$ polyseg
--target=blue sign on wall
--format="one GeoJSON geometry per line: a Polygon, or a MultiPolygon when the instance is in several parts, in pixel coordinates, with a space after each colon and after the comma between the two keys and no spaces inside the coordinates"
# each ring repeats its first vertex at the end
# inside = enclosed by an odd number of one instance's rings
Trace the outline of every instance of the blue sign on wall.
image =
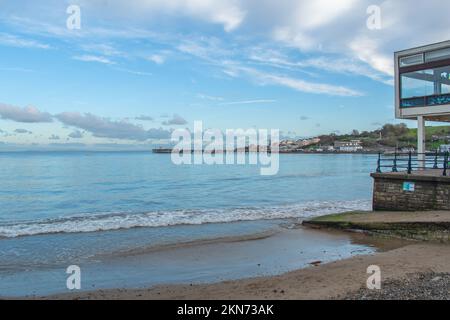
{"type": "Polygon", "coordinates": [[[415,183],[411,182],[404,182],[403,185],[403,191],[410,192],[414,192],[415,190],[415,183]]]}

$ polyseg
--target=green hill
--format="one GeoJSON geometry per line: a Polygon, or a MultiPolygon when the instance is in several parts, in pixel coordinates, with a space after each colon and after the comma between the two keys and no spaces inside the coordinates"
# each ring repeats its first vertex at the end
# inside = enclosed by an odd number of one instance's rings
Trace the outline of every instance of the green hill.
{"type": "MultiPolygon", "coordinates": [[[[356,139],[361,140],[365,148],[381,148],[385,147],[394,148],[417,147],[417,129],[410,129],[404,123],[395,125],[386,124],[380,129],[372,131],[366,131],[360,132],[355,130],[350,134],[339,135],[333,134],[320,136],[321,141],[320,145],[331,145],[336,141],[347,141],[356,139]]],[[[426,141],[428,150],[438,149],[441,144],[450,144],[450,126],[430,126],[426,128],[426,141]]]]}

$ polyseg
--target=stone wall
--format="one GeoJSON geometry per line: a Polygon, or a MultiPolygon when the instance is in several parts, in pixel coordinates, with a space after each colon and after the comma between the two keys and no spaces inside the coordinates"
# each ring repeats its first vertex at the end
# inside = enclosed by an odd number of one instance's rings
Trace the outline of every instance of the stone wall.
{"type": "Polygon", "coordinates": [[[379,211],[383,210],[388,211],[410,211],[433,210],[450,210],[450,177],[427,175],[422,175],[419,173],[414,173],[410,175],[403,173],[375,173],[371,175],[374,179],[373,204],[373,210],[379,211]]]}

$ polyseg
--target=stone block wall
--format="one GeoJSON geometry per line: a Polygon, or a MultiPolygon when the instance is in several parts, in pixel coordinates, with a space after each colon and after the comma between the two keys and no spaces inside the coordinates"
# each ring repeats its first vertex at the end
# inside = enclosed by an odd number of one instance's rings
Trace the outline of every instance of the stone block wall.
{"type": "Polygon", "coordinates": [[[374,179],[373,204],[373,210],[377,211],[412,211],[435,210],[450,210],[450,177],[436,176],[423,176],[419,174],[414,174],[409,175],[400,173],[375,173],[371,175],[374,179]],[[414,191],[404,191],[404,182],[414,185],[414,191]]]}

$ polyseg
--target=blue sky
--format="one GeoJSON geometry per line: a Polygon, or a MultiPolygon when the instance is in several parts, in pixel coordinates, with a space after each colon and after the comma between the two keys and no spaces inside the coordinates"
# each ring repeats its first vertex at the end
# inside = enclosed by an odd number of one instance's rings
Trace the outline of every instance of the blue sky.
{"type": "Polygon", "coordinates": [[[352,0],[328,1],[204,0],[56,1],[0,1],[0,142],[4,148],[33,148],[64,145],[68,147],[93,146],[109,148],[143,148],[164,142],[174,128],[192,127],[194,120],[202,120],[207,128],[279,128],[284,135],[309,136],[333,132],[349,132],[353,129],[374,130],[384,123],[394,121],[392,76],[394,51],[433,42],[448,40],[450,3],[446,1],[430,0],[423,4],[405,0],[381,1],[352,0]],[[81,30],[70,30],[66,27],[67,7],[74,4],[81,8],[81,30]],[[366,26],[369,5],[378,5],[381,9],[381,30],[371,30],[366,26]]]}

